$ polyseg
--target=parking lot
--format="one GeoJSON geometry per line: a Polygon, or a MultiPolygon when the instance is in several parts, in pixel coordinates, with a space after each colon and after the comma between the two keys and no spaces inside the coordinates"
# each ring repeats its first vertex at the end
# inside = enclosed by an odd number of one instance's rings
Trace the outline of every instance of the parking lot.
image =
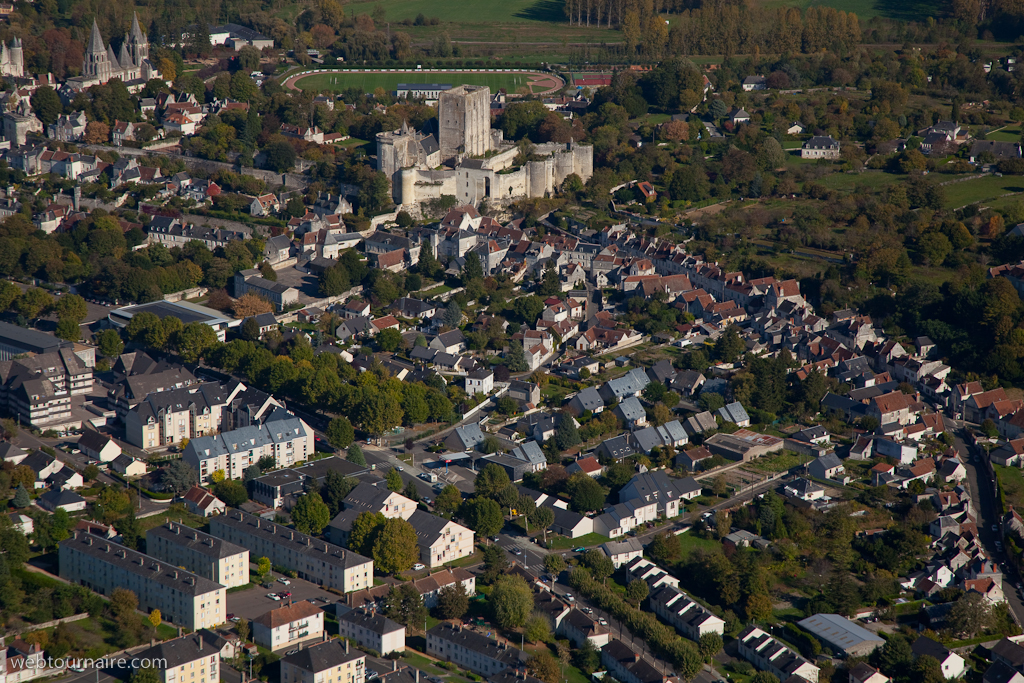
{"type": "Polygon", "coordinates": [[[275,608],[288,604],[289,599],[295,601],[316,598],[318,607],[324,608],[334,603],[339,597],[310,582],[299,579],[288,579],[291,584],[287,585],[277,582],[276,575],[272,588],[263,588],[262,585],[243,591],[227,594],[227,613],[242,618],[251,620],[275,608]],[[281,593],[290,592],[292,596],[276,601],[267,597],[268,593],[281,593]],[[326,602],[319,599],[326,598],[326,602]]]}

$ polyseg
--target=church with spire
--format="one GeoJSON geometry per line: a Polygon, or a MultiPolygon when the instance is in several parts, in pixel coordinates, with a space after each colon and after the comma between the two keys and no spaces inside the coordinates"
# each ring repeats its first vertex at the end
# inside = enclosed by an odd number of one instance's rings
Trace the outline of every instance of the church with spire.
{"type": "Polygon", "coordinates": [[[133,14],[132,28],[122,41],[119,54],[115,54],[113,46],[105,44],[95,18],[93,24],[90,39],[85,53],[81,76],[67,81],[76,90],[84,90],[93,85],[104,84],[113,79],[119,79],[133,92],[141,89],[149,79],[160,78],[160,71],[149,61],[149,45],[145,35],[140,26],[137,14],[133,14]]]}

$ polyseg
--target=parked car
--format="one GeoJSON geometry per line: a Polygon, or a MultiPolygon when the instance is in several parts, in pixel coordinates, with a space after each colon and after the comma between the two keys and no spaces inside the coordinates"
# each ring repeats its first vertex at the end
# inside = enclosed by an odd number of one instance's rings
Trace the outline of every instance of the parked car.
{"type": "Polygon", "coordinates": [[[418,571],[425,569],[425,565],[421,563],[415,563],[412,568],[413,570],[418,571]]]}
{"type": "Polygon", "coordinates": [[[285,591],[277,594],[281,598],[290,598],[293,594],[289,591],[285,591]]]}
{"type": "Polygon", "coordinates": [[[269,593],[265,596],[267,597],[274,601],[280,601],[281,599],[277,594],[273,593],[269,593]]]}
{"type": "Polygon", "coordinates": [[[276,580],[280,583],[286,585],[290,585],[290,580],[284,577],[280,577],[276,580]]]}

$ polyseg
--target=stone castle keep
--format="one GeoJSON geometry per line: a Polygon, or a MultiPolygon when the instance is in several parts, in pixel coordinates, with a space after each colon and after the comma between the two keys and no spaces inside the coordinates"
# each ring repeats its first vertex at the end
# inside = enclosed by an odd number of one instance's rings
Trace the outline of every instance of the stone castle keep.
{"type": "Polygon", "coordinates": [[[490,128],[490,88],[464,85],[441,93],[439,98],[437,132],[415,131],[404,125],[400,130],[378,133],[377,138],[378,168],[391,180],[394,201],[409,208],[417,207],[420,202],[447,195],[455,196],[460,203],[478,204],[485,199],[491,203],[503,203],[553,193],[566,177],[575,172],[585,182],[591,177],[593,170],[593,146],[571,143],[547,143],[534,146],[534,154],[545,157],[541,160],[527,162],[517,169],[512,166],[518,151],[515,145],[504,140],[500,130],[490,128]]]}

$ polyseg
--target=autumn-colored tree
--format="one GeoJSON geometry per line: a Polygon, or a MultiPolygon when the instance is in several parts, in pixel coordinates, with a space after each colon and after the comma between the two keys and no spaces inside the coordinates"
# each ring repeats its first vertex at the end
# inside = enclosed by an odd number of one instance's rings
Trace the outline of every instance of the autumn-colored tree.
{"type": "Polygon", "coordinates": [[[84,140],[91,144],[102,144],[108,142],[110,138],[110,126],[99,121],[94,121],[87,124],[84,140]]]}
{"type": "Polygon", "coordinates": [[[251,316],[272,312],[273,308],[272,304],[262,297],[254,293],[250,292],[245,294],[234,302],[233,307],[233,312],[236,318],[241,319],[251,316]]]}
{"type": "Polygon", "coordinates": [[[684,141],[689,139],[689,125],[684,121],[667,121],[662,127],[662,135],[666,140],[673,141],[684,141]]]}
{"type": "Polygon", "coordinates": [[[310,29],[310,34],[316,47],[321,50],[325,49],[335,42],[336,36],[335,30],[324,24],[317,24],[310,29]]]}

